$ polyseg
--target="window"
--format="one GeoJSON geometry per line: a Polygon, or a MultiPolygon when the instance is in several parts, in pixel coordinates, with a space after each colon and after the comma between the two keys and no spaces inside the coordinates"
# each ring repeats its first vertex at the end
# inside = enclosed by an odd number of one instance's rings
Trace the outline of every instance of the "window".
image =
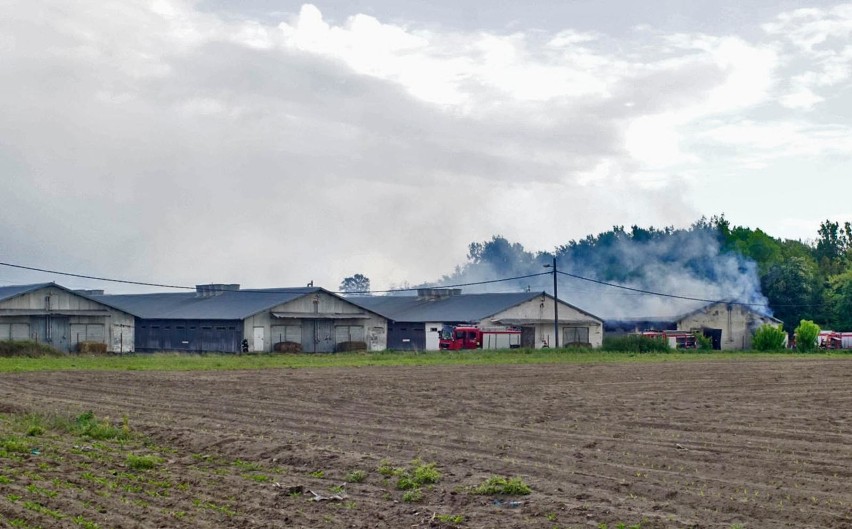
{"type": "Polygon", "coordinates": [[[365,334],[363,326],[354,326],[340,325],[335,327],[335,337],[336,343],[350,342],[353,341],[361,342],[365,341],[365,334]]]}
{"type": "Polygon", "coordinates": [[[273,325],[271,328],[271,338],[274,343],[283,342],[287,342],[302,343],[302,330],[300,325],[273,325]]]}
{"type": "Polygon", "coordinates": [[[589,327],[567,327],[563,329],[563,344],[585,344],[589,343],[589,327]]]}

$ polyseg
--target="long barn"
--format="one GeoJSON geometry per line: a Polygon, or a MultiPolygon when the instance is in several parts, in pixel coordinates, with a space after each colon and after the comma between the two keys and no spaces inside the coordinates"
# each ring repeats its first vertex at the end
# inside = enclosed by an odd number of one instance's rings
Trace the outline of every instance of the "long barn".
{"type": "Polygon", "coordinates": [[[370,350],[383,350],[386,346],[387,323],[385,318],[319,287],[296,287],[265,289],[240,289],[238,284],[197,285],[195,292],[111,295],[97,297],[136,316],[136,350],[142,352],[164,351],[205,352],[240,352],[244,343],[251,352],[270,352],[279,344],[297,345],[302,352],[335,352],[346,343],[361,342],[370,350]]]}
{"type": "Polygon", "coordinates": [[[29,340],[47,344],[62,352],[74,352],[80,342],[106,343],[108,351],[120,353],[133,352],[135,340],[134,330],[135,322],[134,316],[98,297],[93,295],[93,291],[75,291],[52,282],[35,284],[0,287],[0,340],[29,340]]]}

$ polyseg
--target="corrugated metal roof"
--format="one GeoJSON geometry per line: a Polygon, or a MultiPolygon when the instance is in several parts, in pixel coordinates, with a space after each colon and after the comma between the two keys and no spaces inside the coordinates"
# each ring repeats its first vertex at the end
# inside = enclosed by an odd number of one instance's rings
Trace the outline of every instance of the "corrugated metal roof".
{"type": "Polygon", "coordinates": [[[541,292],[523,292],[517,293],[462,294],[438,299],[428,299],[411,296],[360,296],[346,298],[354,303],[395,321],[414,322],[477,322],[541,295],[541,292]]]}
{"type": "Polygon", "coordinates": [[[53,283],[37,283],[39,284],[18,285],[0,286],[0,302],[32,291],[51,286],[57,286],[53,283]]]}
{"type": "Polygon", "coordinates": [[[143,319],[225,320],[240,320],[273,307],[323,290],[317,287],[290,288],[225,291],[217,295],[203,297],[191,292],[91,296],[95,299],[101,300],[143,319]]]}

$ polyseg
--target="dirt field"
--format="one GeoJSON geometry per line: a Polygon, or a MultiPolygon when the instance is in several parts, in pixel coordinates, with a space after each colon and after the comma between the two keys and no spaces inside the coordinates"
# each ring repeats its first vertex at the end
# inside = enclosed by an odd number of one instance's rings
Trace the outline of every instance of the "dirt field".
{"type": "Polygon", "coordinates": [[[130,427],[152,439],[146,444],[97,443],[81,447],[81,440],[61,435],[45,436],[40,453],[0,460],[9,479],[0,484],[0,515],[22,527],[215,527],[400,528],[427,527],[517,528],[617,527],[619,523],[646,528],[852,528],[852,359],[848,360],[735,361],[621,364],[319,369],[218,372],[82,372],[9,374],[0,376],[0,399],[8,412],[60,410],[74,415],[86,410],[117,420],[126,417],[130,427]],[[424,486],[418,502],[377,470],[381,466],[410,467],[415,458],[435,463],[442,476],[437,484],[424,486]],[[528,496],[505,497],[473,494],[470,490],[492,475],[519,477],[533,489],[528,496]],[[123,450],[159,454],[163,464],[145,474],[127,472],[123,450]],[[364,473],[362,482],[346,482],[357,469],[364,473]],[[313,492],[340,500],[312,501],[313,492]],[[36,498],[39,505],[65,518],[31,507],[36,498]]]}

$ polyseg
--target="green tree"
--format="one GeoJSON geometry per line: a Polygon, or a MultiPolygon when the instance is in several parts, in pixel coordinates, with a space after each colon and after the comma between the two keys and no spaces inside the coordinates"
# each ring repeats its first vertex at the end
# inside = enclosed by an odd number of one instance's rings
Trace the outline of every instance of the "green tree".
{"type": "Polygon", "coordinates": [[[838,330],[848,331],[852,330],[852,270],[848,270],[843,273],[830,278],[828,291],[826,297],[829,308],[831,326],[838,330]]]}
{"type": "Polygon", "coordinates": [[[813,352],[817,347],[817,340],[821,328],[812,321],[806,320],[801,320],[800,324],[795,330],[796,347],[799,352],[813,352]]]}
{"type": "Polygon", "coordinates": [[[820,268],[826,276],[834,275],[843,271],[845,267],[848,255],[852,246],[852,226],[848,221],[842,226],[837,222],[827,220],[820,224],[814,253],[820,268]]]}
{"type": "Polygon", "coordinates": [[[339,287],[339,291],[350,294],[369,294],[370,290],[370,279],[362,274],[355,274],[355,275],[344,278],[339,287]]]}
{"type": "Polygon", "coordinates": [[[761,288],[763,293],[767,298],[775,316],[779,319],[789,324],[804,319],[814,319],[818,314],[820,287],[820,280],[814,265],[809,261],[800,257],[795,257],[772,265],[761,278],[761,288]]]}
{"type": "Polygon", "coordinates": [[[755,350],[762,351],[770,351],[783,349],[785,344],[786,336],[782,325],[764,324],[756,330],[753,339],[752,346],[755,350]]]}

